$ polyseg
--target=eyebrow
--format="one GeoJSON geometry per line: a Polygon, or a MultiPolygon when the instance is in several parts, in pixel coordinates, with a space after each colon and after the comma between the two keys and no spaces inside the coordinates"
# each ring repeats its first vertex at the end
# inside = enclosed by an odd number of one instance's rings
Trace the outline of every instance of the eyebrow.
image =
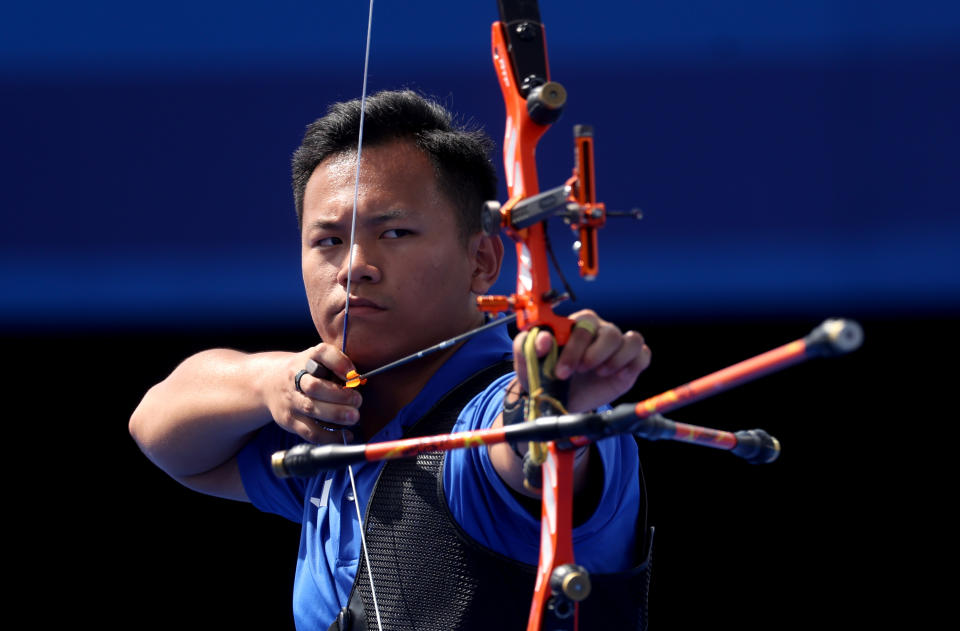
{"type": "MultiPolygon", "coordinates": [[[[385,224],[398,219],[409,217],[413,213],[404,209],[394,209],[363,218],[361,224],[375,226],[385,224]]],[[[313,230],[335,231],[344,229],[344,224],[338,221],[327,221],[320,219],[309,224],[308,229],[313,230]]]]}

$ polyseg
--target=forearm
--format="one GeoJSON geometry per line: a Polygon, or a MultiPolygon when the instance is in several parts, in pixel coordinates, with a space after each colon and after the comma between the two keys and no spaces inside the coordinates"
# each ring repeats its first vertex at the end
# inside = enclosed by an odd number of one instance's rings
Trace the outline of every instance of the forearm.
{"type": "Polygon", "coordinates": [[[242,447],[256,430],[273,421],[262,390],[264,377],[292,354],[279,352],[251,354],[225,349],[203,351],[185,360],[164,380],[149,390],[131,417],[129,424],[130,433],[148,458],[172,477],[181,477],[204,473],[230,460],[242,447]]]}
{"type": "MultiPolygon", "coordinates": [[[[539,492],[529,490],[524,485],[524,477],[522,460],[529,447],[527,443],[517,444],[515,448],[506,442],[488,446],[491,461],[500,478],[513,490],[529,497],[539,497],[539,492]]],[[[585,446],[577,451],[574,467],[574,489],[577,494],[586,487],[589,476],[590,460],[590,449],[585,446]]],[[[520,387],[517,381],[513,379],[507,387],[505,396],[507,405],[513,405],[520,395],[520,387]]],[[[502,412],[492,424],[493,429],[503,427],[504,420],[502,412]]],[[[595,466],[600,466],[598,462],[595,466]]]]}

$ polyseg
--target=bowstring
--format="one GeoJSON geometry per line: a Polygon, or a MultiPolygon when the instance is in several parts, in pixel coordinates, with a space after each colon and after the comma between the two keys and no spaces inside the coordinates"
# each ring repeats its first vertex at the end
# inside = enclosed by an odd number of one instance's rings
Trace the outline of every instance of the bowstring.
{"type": "MultiPolygon", "coordinates": [[[[347,330],[355,241],[355,230],[357,221],[359,189],[360,166],[362,151],[365,108],[370,51],[374,0],[369,0],[369,7],[362,87],[355,178],[355,184],[349,246],[344,319],[341,352],[346,353],[347,330]]],[[[354,473],[352,466],[348,466],[348,472],[357,516],[361,542],[361,547],[368,575],[378,631],[383,629],[374,584],[368,549],[365,537],[363,520],[359,506],[360,500],[357,490],[354,473]]],[[[348,444],[345,430],[340,433],[344,444],[348,444]]]]}

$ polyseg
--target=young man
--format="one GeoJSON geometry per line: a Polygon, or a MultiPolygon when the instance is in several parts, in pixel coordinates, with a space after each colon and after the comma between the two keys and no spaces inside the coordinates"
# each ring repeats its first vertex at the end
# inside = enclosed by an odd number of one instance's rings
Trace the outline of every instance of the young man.
{"type": "MultiPolygon", "coordinates": [[[[327,115],[310,125],[293,161],[293,185],[301,233],[303,279],[313,321],[323,342],[304,351],[249,354],[217,348],[187,358],[169,377],[149,390],[130,419],[130,432],[149,459],[179,482],[203,493],[244,501],[303,524],[293,608],[298,629],[337,629],[347,607],[376,629],[363,577],[356,501],[375,523],[367,524],[368,548],[380,558],[395,558],[401,550],[442,548],[414,572],[374,563],[373,582],[388,580],[385,615],[400,626],[424,628],[440,609],[455,617],[437,627],[480,628],[497,615],[528,609],[540,537],[538,511],[529,507],[518,452],[508,445],[456,451],[432,461],[414,461],[415,471],[371,462],[355,467],[356,498],[346,471],[333,471],[308,479],[279,479],[271,472],[270,454],[303,442],[336,443],[357,438],[373,442],[438,431],[456,431],[501,425],[503,405],[511,406],[527,387],[523,366],[496,368],[521,348],[523,333],[511,344],[504,327],[493,328],[459,345],[375,377],[358,391],[339,385],[351,369],[362,373],[476,327],[485,321],[474,300],[497,280],[504,251],[500,238],[481,232],[479,210],[483,201],[496,197],[495,172],[487,154],[492,144],[483,134],[455,129],[445,109],[410,92],[384,92],[367,99],[353,253],[350,248],[360,107],[357,101],[333,105],[327,115]],[[451,574],[451,563],[462,576],[440,589],[416,582],[431,572],[451,574]],[[389,488],[407,489],[413,476],[421,476],[423,494],[392,496],[389,488]],[[521,587],[492,601],[491,589],[515,576],[521,587]],[[323,372],[303,375],[308,359],[318,363],[323,372]],[[444,558],[454,548],[457,559],[444,558]]],[[[574,534],[577,558],[591,573],[623,572],[645,562],[646,550],[636,448],[631,437],[614,437],[583,449],[576,462],[578,504],[584,507],[574,534]]],[[[569,411],[596,409],[626,392],[650,360],[650,352],[637,332],[624,333],[589,310],[571,315],[578,323],[560,357],[556,375],[570,380],[569,411]]],[[[552,341],[543,333],[536,344],[543,353],[552,341]]]]}

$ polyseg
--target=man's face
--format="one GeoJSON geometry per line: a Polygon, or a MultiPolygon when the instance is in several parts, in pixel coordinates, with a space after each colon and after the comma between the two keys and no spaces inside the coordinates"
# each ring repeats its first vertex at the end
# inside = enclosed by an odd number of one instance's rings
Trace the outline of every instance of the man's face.
{"type": "MultiPolygon", "coordinates": [[[[404,355],[415,352],[477,325],[480,319],[475,303],[475,293],[489,289],[476,283],[478,234],[466,245],[461,241],[452,203],[440,193],[429,159],[412,144],[399,141],[364,149],[361,163],[350,289],[346,353],[361,371],[372,369],[404,355]]],[[[342,346],[355,181],[355,154],[332,155],[318,165],[307,184],[304,197],[302,243],[302,273],[313,321],[323,341],[342,346]]]]}

